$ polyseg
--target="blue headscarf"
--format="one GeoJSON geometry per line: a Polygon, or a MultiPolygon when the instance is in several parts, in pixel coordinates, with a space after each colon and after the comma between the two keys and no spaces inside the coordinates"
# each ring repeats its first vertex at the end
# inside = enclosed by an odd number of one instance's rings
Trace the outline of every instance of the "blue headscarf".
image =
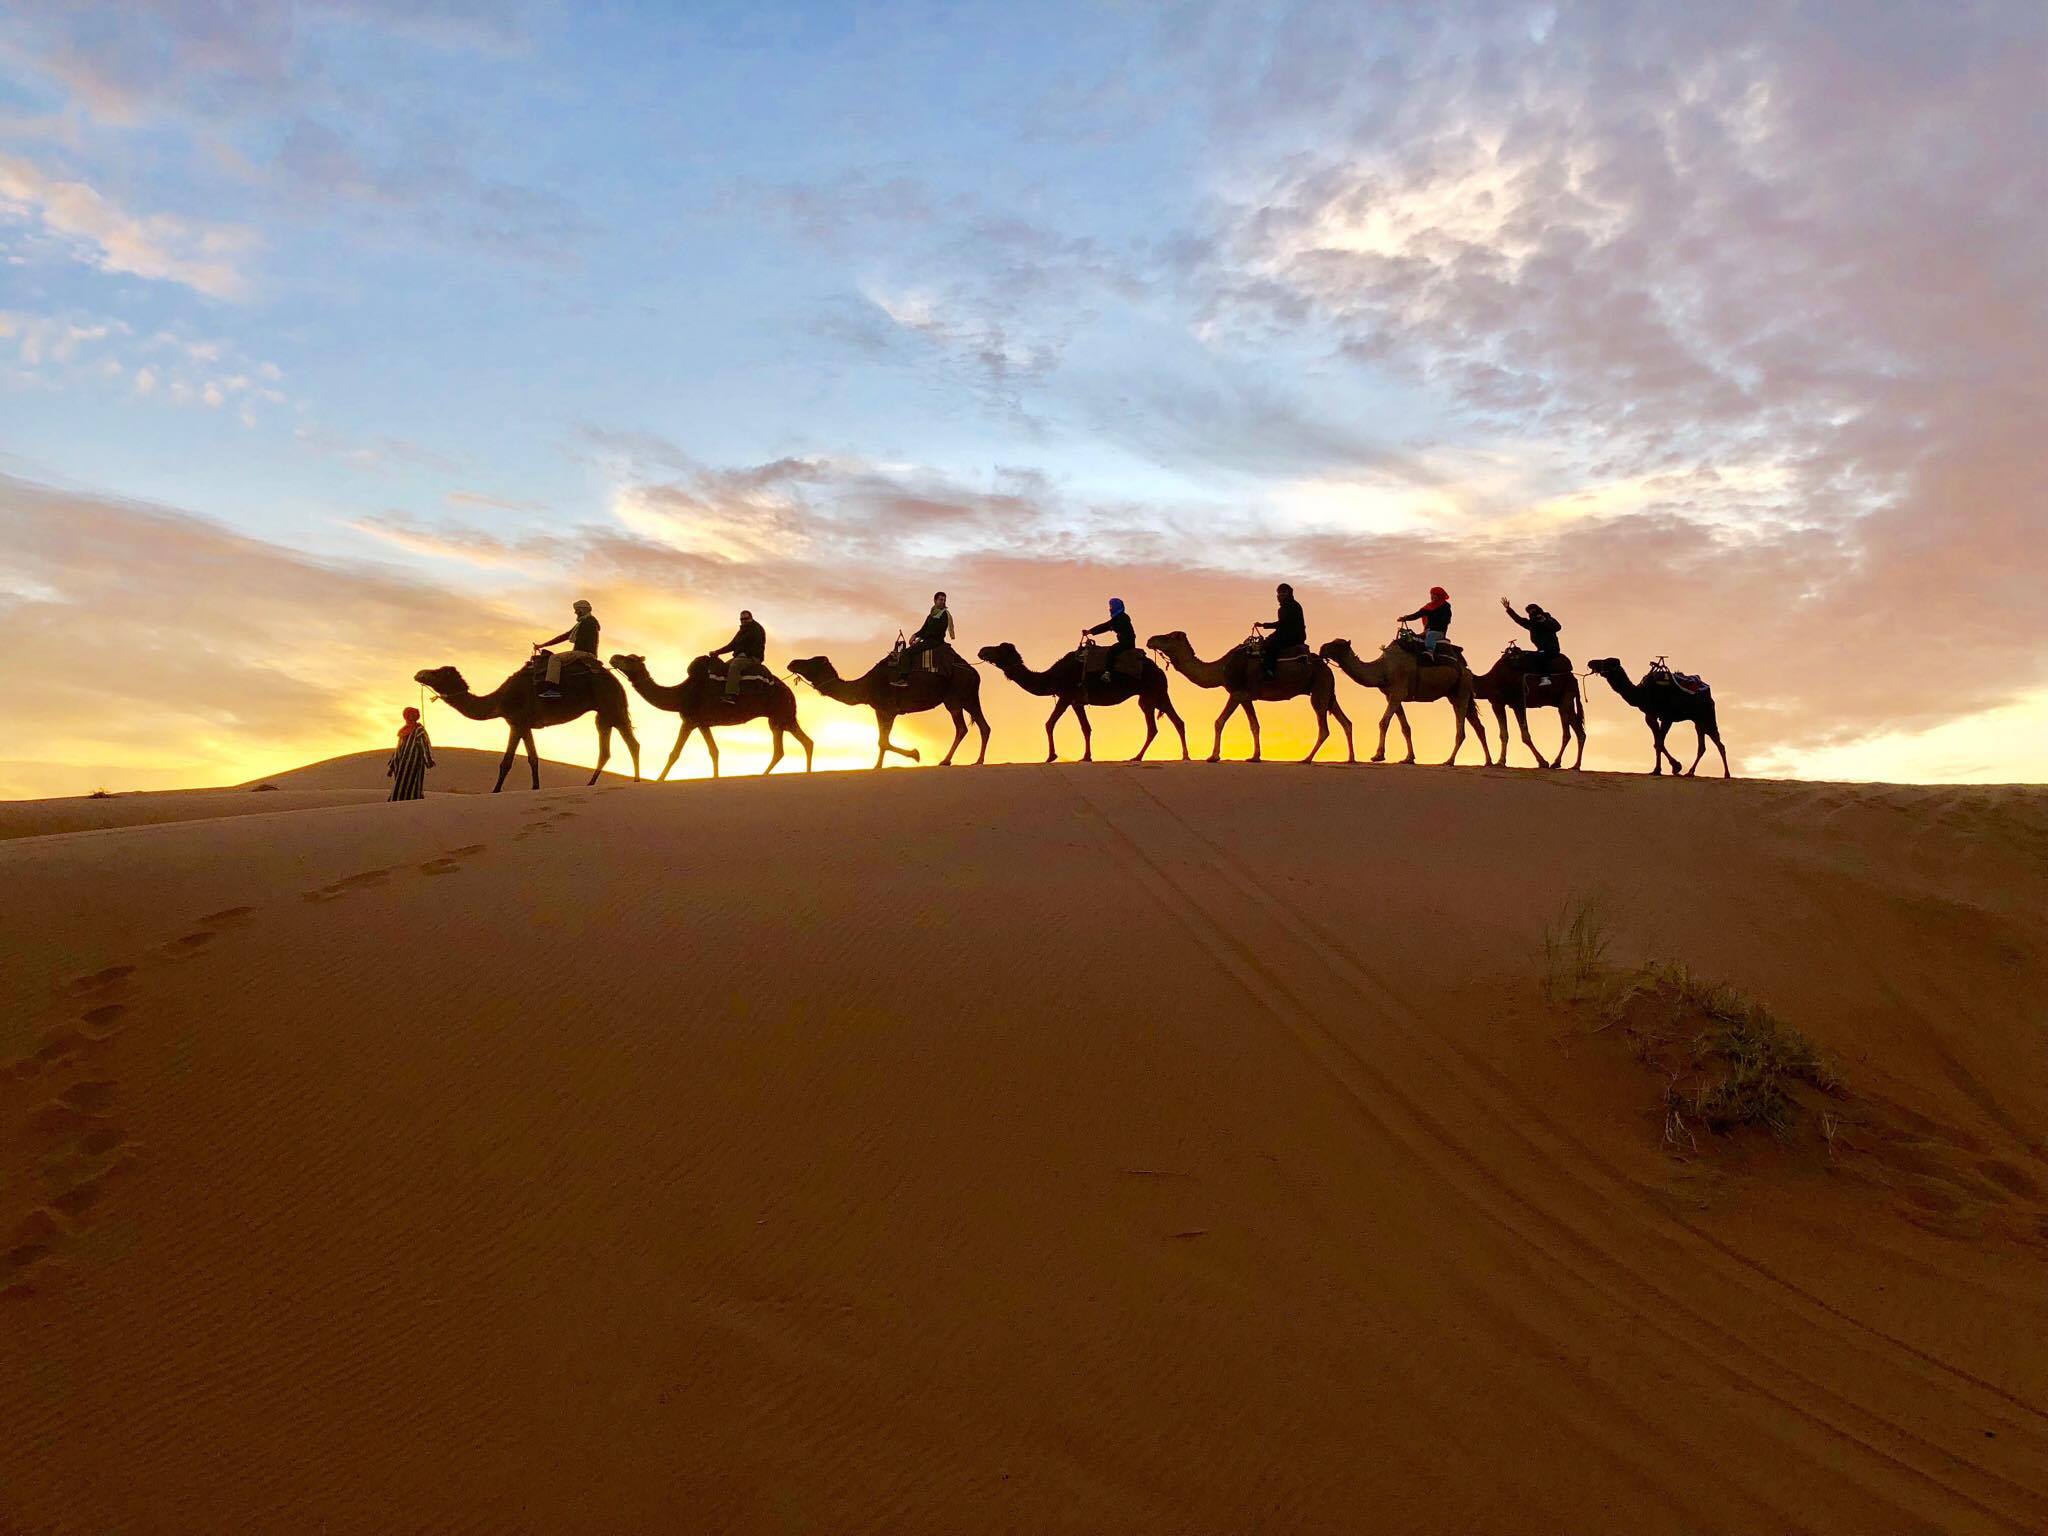
{"type": "Polygon", "coordinates": [[[1121,598],[1113,597],[1109,601],[1109,611],[1113,617],[1122,615],[1125,610],[1125,604],[1121,598]]]}

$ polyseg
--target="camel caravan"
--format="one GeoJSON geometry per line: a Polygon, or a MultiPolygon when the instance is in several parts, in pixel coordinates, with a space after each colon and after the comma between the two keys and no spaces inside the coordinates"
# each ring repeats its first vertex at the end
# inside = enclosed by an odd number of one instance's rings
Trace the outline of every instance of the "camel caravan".
{"type": "MultiPolygon", "coordinates": [[[[919,753],[890,739],[898,718],[944,708],[955,730],[941,765],[952,765],[972,723],[979,733],[975,763],[985,762],[991,731],[981,706],[981,662],[1027,693],[1053,701],[1045,726],[1047,762],[1058,761],[1056,726],[1071,711],[1080,727],[1083,762],[1093,761],[1090,710],[1136,702],[1145,720],[1145,739],[1131,761],[1144,760],[1166,718],[1190,760],[1186,727],[1170,696],[1169,673],[1225,694],[1207,762],[1220,761],[1226,726],[1241,711],[1250,730],[1253,762],[1263,761],[1258,705],[1306,698],[1316,716],[1318,736],[1303,761],[1314,761],[1329,738],[1332,717],[1344,733],[1346,763],[1357,762],[1352,723],[1338,698],[1338,674],[1383,696],[1373,763],[1385,762],[1389,727],[1399,724],[1406,764],[1416,762],[1407,706],[1448,702],[1456,735],[1446,764],[1456,764],[1470,729],[1487,767],[1496,763],[1479,705],[1492,709],[1501,766],[1509,764],[1508,715],[1539,769],[1560,769],[1575,742],[1573,771],[1582,766],[1587,734],[1581,677],[1598,676],[1646,721],[1653,745],[1652,774],[1694,775],[1710,741],[1719,753],[1724,777],[1732,777],[1710,686],[1658,659],[1636,680],[1615,657],[1593,660],[1582,675],[1559,647],[1560,621],[1536,604],[1501,606],[1530,642],[1511,641],[1484,672],[1475,671],[1448,634],[1453,607],[1440,586],[1369,659],[1343,637],[1310,649],[1304,613],[1289,584],[1276,588],[1277,614],[1216,660],[1203,660],[1183,630],[1152,635],[1141,650],[1125,603],[1112,597],[1107,620],[1082,630],[1077,646],[1036,671],[1009,641],[982,646],[973,661],[956,651],[957,624],[942,591],[919,626],[864,672],[844,677],[827,656],[790,660],[788,674],[831,701],[873,710],[877,733],[876,768],[893,753],[917,762],[919,753]],[[1547,756],[1530,735],[1529,714],[1555,710],[1562,728],[1557,751],[1547,756]],[[1674,725],[1695,726],[1696,757],[1683,767],[1666,742],[1674,725]]],[[[639,654],[598,655],[600,625],[587,601],[577,601],[571,628],[533,646],[532,658],[490,693],[478,696],[452,665],[421,670],[414,680],[467,719],[503,719],[509,735],[493,792],[501,791],[523,743],[535,789],[541,785],[533,732],[594,714],[600,743],[593,785],[609,760],[614,731],[625,744],[638,782],[641,751],[631,723],[627,685],[648,704],[679,716],[680,731],[658,778],[666,779],[692,735],[702,733],[715,777],[719,771],[717,729],[765,720],[773,737],[768,773],[785,757],[785,737],[795,738],[812,768],[813,742],[799,723],[794,690],[766,666],[766,630],[744,609],[732,641],[691,661],[680,684],[657,683],[639,654]]]]}

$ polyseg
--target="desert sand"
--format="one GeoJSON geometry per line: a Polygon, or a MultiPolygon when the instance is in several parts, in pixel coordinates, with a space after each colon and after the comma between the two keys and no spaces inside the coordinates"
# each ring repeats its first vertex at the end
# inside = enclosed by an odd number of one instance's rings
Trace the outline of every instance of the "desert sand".
{"type": "Polygon", "coordinates": [[[893,771],[347,803],[346,773],[188,803],[224,808],[0,842],[0,1529],[42,1532],[2037,1532],[2048,1528],[2048,791],[1692,781],[1520,771],[1171,765],[893,771]],[[1544,921],[1588,897],[1610,914],[1613,956],[1679,961],[1761,1000],[1832,1056],[1846,1085],[1824,1142],[1747,1130],[1675,1156],[1662,1137],[1661,1083],[1619,1039],[1542,990],[1544,921]]]}
{"type": "MultiPolygon", "coordinates": [[[[0,839],[245,815],[266,815],[333,806],[384,802],[391,786],[384,770],[391,754],[377,750],[350,754],[259,778],[234,787],[132,792],[22,800],[0,800],[0,839]]],[[[453,747],[435,747],[436,766],[428,780],[428,795],[489,793],[496,779],[500,753],[453,747]]],[[[542,786],[583,785],[590,776],[590,768],[541,760],[542,786]]],[[[530,771],[522,754],[507,784],[525,790],[530,784],[530,771]]],[[[629,782],[608,770],[601,782],[629,782]]]]}

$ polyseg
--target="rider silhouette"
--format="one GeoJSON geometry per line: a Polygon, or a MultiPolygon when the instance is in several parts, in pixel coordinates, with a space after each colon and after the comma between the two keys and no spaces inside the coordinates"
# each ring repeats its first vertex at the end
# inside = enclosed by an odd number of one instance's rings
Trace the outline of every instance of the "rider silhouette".
{"type": "Polygon", "coordinates": [[[1305,617],[1302,607],[1295,599],[1291,585],[1282,582],[1276,589],[1278,608],[1276,621],[1256,623],[1253,628],[1270,631],[1262,648],[1264,676],[1269,680],[1274,677],[1278,661],[1285,655],[1305,650],[1307,643],[1305,617]]]}

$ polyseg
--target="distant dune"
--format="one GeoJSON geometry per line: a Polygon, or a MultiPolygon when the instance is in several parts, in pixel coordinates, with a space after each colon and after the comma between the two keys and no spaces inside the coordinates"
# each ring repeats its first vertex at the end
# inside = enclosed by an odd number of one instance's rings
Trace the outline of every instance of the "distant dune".
{"type": "MultiPolygon", "coordinates": [[[[391,754],[377,750],[346,755],[265,776],[240,786],[191,790],[150,791],[0,802],[0,839],[14,838],[385,801],[391,788],[385,770],[391,754]]],[[[430,795],[488,793],[495,782],[500,754],[472,749],[436,747],[436,767],[427,780],[430,795]]],[[[582,785],[589,778],[589,768],[542,760],[543,786],[582,785]]],[[[531,784],[523,755],[507,787],[524,790],[531,784]]],[[[606,781],[630,782],[607,772],[606,781]]]]}
{"type": "MultiPolygon", "coordinates": [[[[2048,1528],[2048,791],[1720,782],[1508,771],[1171,765],[933,770],[456,796],[161,824],[0,844],[0,1530],[191,1532],[1495,1532],[2037,1532],[2048,1528]],[[1699,995],[1758,1004],[1818,1045],[1845,1084],[1836,1097],[1797,1087],[1786,1134],[1669,1126],[1669,1063],[1645,1045],[1650,991],[1609,1016],[1545,992],[1544,924],[1591,902],[1607,915],[1610,970],[1662,958],[1699,995]]],[[[188,800],[207,806],[379,793],[368,753],[188,800]]],[[[490,754],[446,752],[437,787],[488,788],[490,754]]]]}

